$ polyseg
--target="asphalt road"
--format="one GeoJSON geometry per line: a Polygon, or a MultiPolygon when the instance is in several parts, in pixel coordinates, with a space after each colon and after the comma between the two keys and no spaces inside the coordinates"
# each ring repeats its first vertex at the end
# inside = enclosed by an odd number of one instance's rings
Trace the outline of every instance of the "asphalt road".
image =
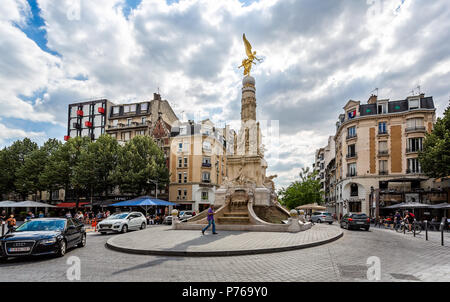
{"type": "Polygon", "coordinates": [[[243,256],[194,258],[134,255],[116,252],[105,248],[105,243],[112,235],[88,234],[87,247],[70,250],[64,258],[42,257],[38,258],[10,259],[5,263],[0,264],[0,282],[11,281],[41,281],[74,282],[68,280],[67,271],[73,276],[73,262],[69,263],[76,256],[80,261],[80,281],[154,281],[158,282],[177,281],[185,282],[194,281],[200,282],[211,281],[225,282],[230,281],[254,282],[263,281],[367,281],[367,272],[369,268],[373,271],[377,262],[367,263],[368,258],[372,256],[378,257],[379,263],[381,281],[450,281],[450,241],[443,248],[438,240],[425,241],[423,237],[415,238],[410,234],[405,235],[386,230],[372,229],[368,232],[362,231],[345,231],[344,237],[332,243],[317,247],[280,253],[243,256]]]}

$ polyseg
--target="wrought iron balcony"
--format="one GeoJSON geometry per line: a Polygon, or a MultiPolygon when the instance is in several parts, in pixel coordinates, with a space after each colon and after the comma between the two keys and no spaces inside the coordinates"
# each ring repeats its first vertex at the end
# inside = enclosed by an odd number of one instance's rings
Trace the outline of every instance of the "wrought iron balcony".
{"type": "Polygon", "coordinates": [[[378,156],[387,156],[389,155],[389,151],[387,150],[379,150],[378,152],[378,156]]]}
{"type": "Polygon", "coordinates": [[[353,159],[357,158],[357,153],[355,152],[356,153],[351,153],[346,155],[346,158],[349,159],[353,159]]]}
{"type": "Polygon", "coordinates": [[[355,139],[357,138],[357,134],[347,134],[346,140],[355,139]]]}

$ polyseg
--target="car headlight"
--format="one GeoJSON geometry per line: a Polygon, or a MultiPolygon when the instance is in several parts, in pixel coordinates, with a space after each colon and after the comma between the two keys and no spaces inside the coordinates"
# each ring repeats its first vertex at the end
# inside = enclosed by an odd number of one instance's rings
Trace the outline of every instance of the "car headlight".
{"type": "Polygon", "coordinates": [[[121,225],[121,222],[117,222],[113,224],[115,225],[113,226],[117,226],[121,225]]]}
{"type": "Polygon", "coordinates": [[[44,245],[49,245],[54,244],[58,241],[57,240],[56,238],[52,238],[48,239],[45,239],[40,241],[39,244],[44,245]]]}

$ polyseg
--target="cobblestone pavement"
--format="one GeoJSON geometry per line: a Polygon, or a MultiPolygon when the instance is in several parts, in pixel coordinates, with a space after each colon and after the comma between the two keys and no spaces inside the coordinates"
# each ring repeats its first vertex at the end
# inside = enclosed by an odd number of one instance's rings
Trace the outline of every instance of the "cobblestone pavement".
{"type": "Polygon", "coordinates": [[[334,227],[329,227],[325,225],[316,225],[315,227],[307,231],[295,233],[261,232],[219,231],[219,235],[212,235],[211,231],[207,231],[204,236],[199,230],[172,230],[170,226],[165,226],[157,228],[149,228],[144,231],[138,232],[131,232],[120,236],[116,236],[108,240],[108,244],[112,246],[125,249],[145,251],[196,253],[218,253],[213,255],[221,254],[231,252],[255,251],[298,247],[305,245],[318,243],[334,239],[343,234],[341,229],[334,227]]]}
{"type": "MultiPolygon", "coordinates": [[[[108,239],[115,235],[90,234],[86,247],[69,251],[64,258],[11,259],[6,263],[0,264],[0,282],[7,281],[66,281],[67,262],[72,255],[81,258],[81,281],[227,281],[269,281],[366,281],[367,259],[371,256],[377,256],[381,261],[381,281],[450,281],[450,246],[441,247],[437,242],[423,240],[378,229],[372,229],[368,232],[362,231],[344,231],[344,237],[332,243],[317,247],[280,253],[226,257],[204,257],[199,258],[167,257],[124,254],[106,249],[104,245],[108,239]]],[[[336,229],[337,225],[328,226],[336,229]]]]}

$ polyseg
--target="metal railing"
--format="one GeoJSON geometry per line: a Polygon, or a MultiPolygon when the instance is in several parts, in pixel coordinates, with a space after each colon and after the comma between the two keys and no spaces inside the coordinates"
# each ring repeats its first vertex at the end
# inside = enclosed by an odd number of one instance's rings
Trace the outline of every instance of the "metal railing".
{"type": "Polygon", "coordinates": [[[357,138],[357,134],[350,134],[352,135],[347,135],[346,139],[348,140],[351,139],[357,138]]]}
{"type": "Polygon", "coordinates": [[[346,157],[348,159],[357,158],[357,153],[355,152],[356,153],[347,154],[346,157]]]}
{"type": "Polygon", "coordinates": [[[407,127],[405,131],[408,132],[423,131],[427,130],[426,129],[425,126],[415,126],[411,127],[407,127]]]}

